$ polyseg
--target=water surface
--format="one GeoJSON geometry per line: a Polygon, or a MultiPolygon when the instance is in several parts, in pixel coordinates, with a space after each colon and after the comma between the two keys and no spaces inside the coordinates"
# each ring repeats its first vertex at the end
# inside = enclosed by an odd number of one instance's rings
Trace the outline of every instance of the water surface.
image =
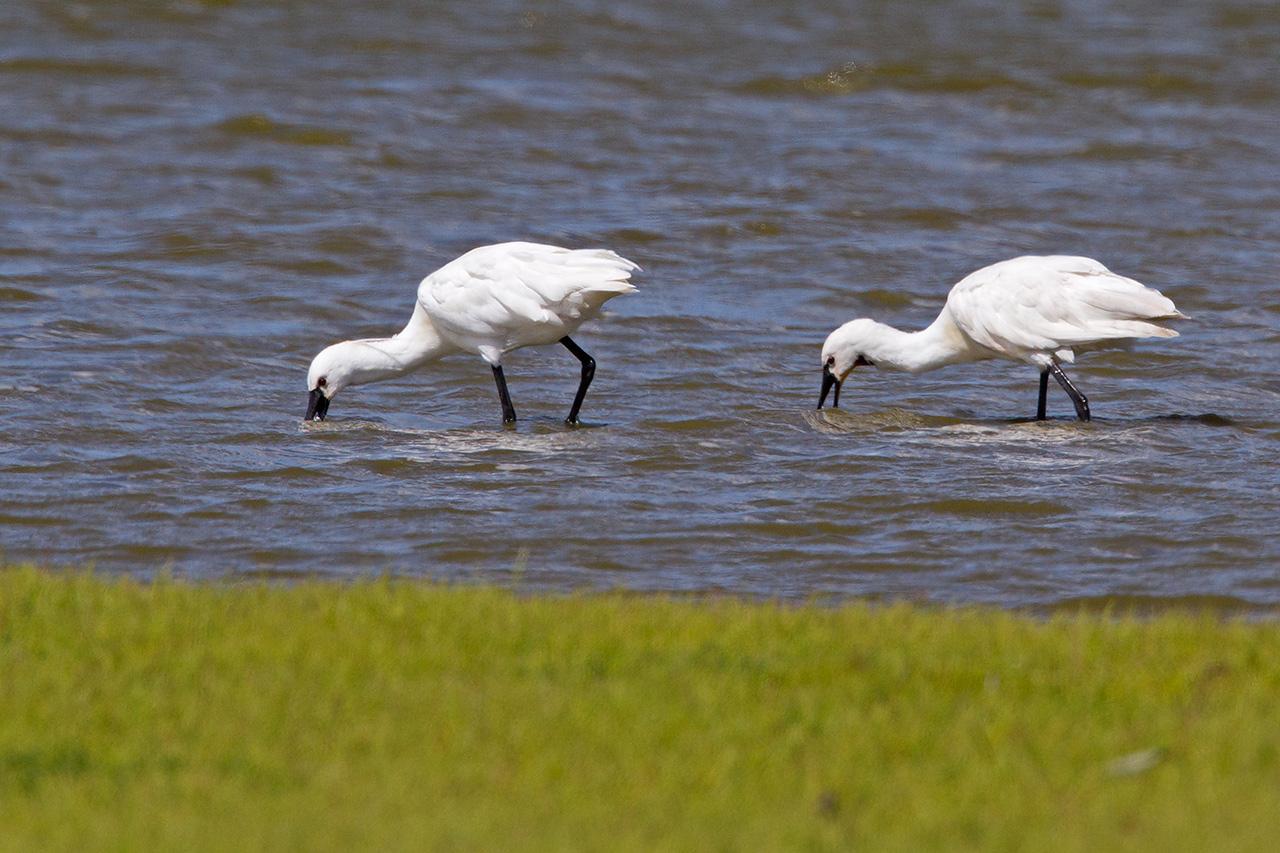
{"type": "Polygon", "coordinates": [[[832,595],[1034,606],[1203,602],[1250,609],[1280,605],[1277,258],[1280,254],[1280,11],[1270,2],[823,3],[533,3],[164,2],[69,3],[16,0],[0,8],[0,541],[4,558],[147,574],[163,569],[198,577],[400,574],[555,589],[586,587],[712,591],[786,598],[832,595]],[[1021,253],[1084,253],[1166,292],[1192,317],[1180,339],[1086,357],[1073,372],[1097,419],[1080,425],[1055,387],[1049,423],[1033,423],[1037,376],[1022,366],[988,363],[908,377],[859,370],[835,412],[815,413],[821,340],[839,321],[866,314],[909,328],[929,323],[951,284],[976,267],[1021,253]],[[564,429],[578,365],[561,349],[522,350],[506,364],[520,429],[504,432],[488,368],[476,358],[453,357],[409,379],[346,391],[323,424],[302,425],[306,363],[324,344],[399,330],[421,276],[474,245],[513,239],[613,248],[643,265],[639,292],[575,336],[600,364],[583,416],[597,428],[564,429]]]}

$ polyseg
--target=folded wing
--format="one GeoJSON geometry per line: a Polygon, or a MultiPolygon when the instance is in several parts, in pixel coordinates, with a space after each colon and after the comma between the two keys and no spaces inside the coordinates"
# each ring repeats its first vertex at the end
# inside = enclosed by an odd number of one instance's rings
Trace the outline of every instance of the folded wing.
{"type": "Polygon", "coordinates": [[[1175,337],[1179,333],[1156,322],[1183,317],[1172,301],[1153,289],[1114,273],[1095,260],[1080,256],[1021,257],[978,270],[955,285],[947,299],[947,307],[960,330],[978,345],[1012,357],[1028,359],[1051,354],[1068,361],[1075,357],[1071,349],[1146,337],[1175,337]]]}
{"type": "Polygon", "coordinates": [[[636,290],[629,280],[637,265],[611,251],[602,249],[574,250],[534,243],[505,243],[473,249],[430,275],[419,286],[418,301],[438,329],[460,346],[478,351],[492,362],[503,352],[520,346],[552,342],[572,332],[582,322],[595,316],[607,299],[636,290]]]}

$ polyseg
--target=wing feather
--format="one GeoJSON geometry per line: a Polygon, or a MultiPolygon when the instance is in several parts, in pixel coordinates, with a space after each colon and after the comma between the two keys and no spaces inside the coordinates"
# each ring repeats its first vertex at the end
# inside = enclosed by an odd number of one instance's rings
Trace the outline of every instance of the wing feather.
{"type": "Polygon", "coordinates": [[[597,313],[607,299],[636,290],[628,278],[639,266],[607,249],[575,250],[533,243],[505,243],[473,249],[425,278],[419,286],[418,301],[441,333],[463,348],[485,351],[503,351],[530,344],[554,342],[597,313]]]}
{"type": "Polygon", "coordinates": [[[979,345],[1016,359],[1055,354],[1070,361],[1072,348],[1143,337],[1174,337],[1178,333],[1154,322],[1183,317],[1172,301],[1155,290],[1112,272],[1095,260],[1076,256],[1019,257],[978,270],[955,285],[948,297],[947,307],[962,332],[979,345]]]}

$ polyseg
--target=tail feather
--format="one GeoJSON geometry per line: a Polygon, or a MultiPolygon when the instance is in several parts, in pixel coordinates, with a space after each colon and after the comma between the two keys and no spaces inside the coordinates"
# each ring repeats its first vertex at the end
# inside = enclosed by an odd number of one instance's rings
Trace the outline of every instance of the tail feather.
{"type": "Polygon", "coordinates": [[[584,292],[592,292],[622,294],[628,294],[634,292],[638,289],[635,285],[626,280],[615,280],[611,281],[600,281],[592,283],[581,289],[584,292]]]}
{"type": "Polygon", "coordinates": [[[1095,328],[1095,335],[1099,339],[1152,338],[1171,338],[1179,336],[1179,331],[1143,320],[1115,320],[1105,324],[1101,324],[1095,328]]]}
{"type": "Polygon", "coordinates": [[[570,254],[579,258],[589,258],[593,260],[603,262],[610,266],[619,267],[627,272],[636,271],[641,271],[641,266],[609,249],[586,249],[584,250],[571,250],[570,254]]]}
{"type": "Polygon", "coordinates": [[[1079,276],[1080,281],[1085,282],[1083,301],[1106,318],[1114,320],[1143,320],[1172,319],[1182,316],[1173,302],[1155,289],[1147,287],[1134,280],[1113,274],[1103,275],[1079,276]]]}
{"type": "MultiPolygon", "coordinates": [[[[639,269],[637,265],[608,249],[589,249],[585,250],[562,250],[554,254],[541,256],[520,271],[520,277],[526,286],[540,294],[544,299],[553,304],[580,299],[588,294],[599,294],[608,297],[634,292],[637,288],[629,280],[632,272],[639,269]]],[[[591,300],[598,303],[605,300],[591,300]]]]}
{"type": "MultiPolygon", "coordinates": [[[[1135,337],[1146,337],[1169,338],[1179,337],[1180,333],[1173,329],[1147,322],[1131,321],[1127,324],[1134,330],[1132,333],[1135,337]]],[[[1164,319],[1162,318],[1152,318],[1155,319],[1164,319]]]]}

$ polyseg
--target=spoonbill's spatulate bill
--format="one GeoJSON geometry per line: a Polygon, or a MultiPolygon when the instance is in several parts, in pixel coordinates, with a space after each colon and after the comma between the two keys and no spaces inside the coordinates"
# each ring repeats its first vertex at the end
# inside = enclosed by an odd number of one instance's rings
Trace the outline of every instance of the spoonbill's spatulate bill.
{"type": "Polygon", "coordinates": [[[394,378],[454,352],[474,352],[492,367],[505,423],[515,423],[516,417],[501,366],[502,355],[518,348],[559,342],[581,362],[580,384],[565,422],[577,425],[580,408],[595,371],[595,361],[569,337],[583,322],[596,316],[607,299],[636,290],[629,280],[637,265],[607,249],[573,250],[542,244],[512,242],[475,248],[426,277],[419,286],[413,314],[405,328],[391,338],[344,341],[325,348],[312,361],[308,375],[308,402],[305,419],[325,419],[332,398],[346,386],[394,378]]]}
{"type": "Polygon", "coordinates": [[[1095,259],[1065,256],[1026,256],[1000,262],[972,273],[954,285],[938,318],[924,330],[907,333],[869,319],[854,319],[829,334],[822,351],[823,372],[819,410],[834,386],[834,405],[838,407],[841,385],[856,366],[869,365],[917,373],[952,364],[1000,357],[1033,365],[1040,371],[1037,419],[1045,419],[1048,378],[1051,374],[1071,398],[1079,420],[1090,420],[1088,401],[1061,369],[1061,362],[1073,363],[1076,352],[1099,346],[1123,346],[1137,338],[1174,337],[1179,333],[1156,323],[1184,317],[1170,300],[1157,291],[1112,272],[1095,259]]]}

